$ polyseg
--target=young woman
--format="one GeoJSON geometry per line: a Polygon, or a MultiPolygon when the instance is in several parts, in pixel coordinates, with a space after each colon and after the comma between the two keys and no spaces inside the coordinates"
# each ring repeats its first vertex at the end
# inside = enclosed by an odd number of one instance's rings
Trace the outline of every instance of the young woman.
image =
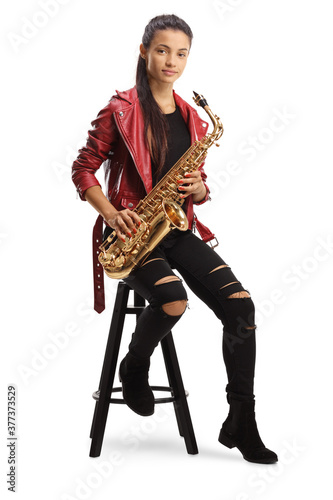
{"type": "MultiPolygon", "coordinates": [[[[139,318],[129,346],[129,351],[120,364],[119,373],[122,382],[124,399],[131,409],[141,415],[151,415],[154,411],[154,396],[148,382],[150,358],[156,346],[181,318],[187,306],[187,294],[181,279],[172,270],[177,270],[187,285],[221,320],[223,328],[223,356],[228,378],[226,389],[230,411],[220,431],[219,441],[229,448],[237,447],[248,461],[259,463],[275,463],[278,455],[265,447],[259,435],[255,420],[253,387],[255,366],[255,338],[254,305],[249,293],[243,287],[224,260],[205,242],[212,237],[211,232],[197,221],[197,226],[202,229],[203,241],[193,233],[193,204],[203,204],[209,197],[209,190],[205,182],[206,177],[202,164],[199,169],[179,181],[179,191],[185,199],[184,207],[190,227],[185,233],[174,229],[125,281],[150,303],[139,318]]],[[[86,146],[81,149],[73,165],[73,180],[82,200],[88,201],[98,212],[106,224],[104,238],[114,229],[119,238],[132,237],[140,223],[140,217],[132,210],[184,153],[194,141],[203,137],[207,131],[207,122],[201,120],[197,112],[173,91],[174,82],[183,74],[189,55],[193,36],[190,27],[176,15],[160,15],[151,20],[145,29],[140,49],[135,87],[125,92],[118,92],[100,112],[92,124],[86,146]],[[103,161],[106,165],[107,197],[103,193],[94,174],[103,161]]]]}

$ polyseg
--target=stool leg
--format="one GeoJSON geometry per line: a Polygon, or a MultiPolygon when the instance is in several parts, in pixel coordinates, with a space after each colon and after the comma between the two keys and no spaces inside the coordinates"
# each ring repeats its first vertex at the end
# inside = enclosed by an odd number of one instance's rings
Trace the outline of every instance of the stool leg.
{"type": "Polygon", "coordinates": [[[117,292],[115,304],[111,322],[100,382],[99,389],[100,393],[99,398],[96,402],[90,436],[92,439],[89,457],[96,457],[100,455],[105,429],[108,413],[110,400],[118,357],[122,332],[125,318],[128,296],[130,288],[125,282],[119,282],[117,292]]]}
{"type": "Polygon", "coordinates": [[[173,394],[175,399],[174,404],[175,412],[180,435],[184,437],[187,451],[190,454],[197,454],[198,450],[192,423],[189,410],[186,396],[181,374],[172,334],[171,332],[162,339],[161,344],[164,359],[169,383],[172,388],[173,394]]]}
{"type": "MultiPolygon", "coordinates": [[[[141,307],[145,306],[145,299],[136,292],[134,290],[134,306],[141,306],[141,307]]],[[[142,310],[136,313],[136,320],[137,322],[140,315],[143,311],[142,310]]]]}
{"type": "Polygon", "coordinates": [[[90,433],[90,438],[92,438],[94,431],[94,430],[96,423],[97,408],[98,406],[96,401],[94,412],[91,428],[90,433]]]}

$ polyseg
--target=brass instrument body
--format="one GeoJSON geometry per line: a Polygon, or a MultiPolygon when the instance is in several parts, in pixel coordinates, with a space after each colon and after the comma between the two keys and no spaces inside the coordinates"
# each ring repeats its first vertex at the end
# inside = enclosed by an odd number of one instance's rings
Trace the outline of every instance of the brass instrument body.
{"type": "Polygon", "coordinates": [[[205,109],[214,124],[214,129],[212,133],[208,133],[200,140],[195,141],[184,154],[169,171],[139,203],[134,209],[141,219],[141,224],[137,229],[137,233],[130,238],[126,236],[124,242],[116,236],[114,231],[99,247],[101,252],[97,258],[108,276],[115,279],[121,279],[126,277],[143,262],[143,261],[164,238],[172,230],[176,228],[182,231],[188,230],[188,223],[186,215],[181,207],[185,200],[179,197],[177,180],[183,178],[185,174],[197,170],[206,157],[208,148],[218,140],[223,135],[223,126],[218,117],[212,113],[205,99],[201,96],[195,93],[194,101],[205,109]]]}

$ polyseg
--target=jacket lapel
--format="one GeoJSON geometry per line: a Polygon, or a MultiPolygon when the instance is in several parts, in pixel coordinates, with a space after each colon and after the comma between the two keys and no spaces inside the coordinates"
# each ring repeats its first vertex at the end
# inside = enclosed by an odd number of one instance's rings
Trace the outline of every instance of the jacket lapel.
{"type": "Polygon", "coordinates": [[[208,129],[208,123],[200,118],[196,110],[193,108],[177,94],[176,94],[174,90],[174,98],[187,125],[191,136],[191,143],[197,140],[201,140],[202,137],[207,133],[208,129]]]}
{"type": "Polygon", "coordinates": [[[144,127],[144,122],[135,86],[134,89],[123,94],[118,92],[118,95],[123,99],[127,99],[123,106],[116,111],[114,115],[119,130],[131,155],[140,176],[144,184],[147,194],[152,188],[151,160],[149,151],[145,144],[144,127]]]}

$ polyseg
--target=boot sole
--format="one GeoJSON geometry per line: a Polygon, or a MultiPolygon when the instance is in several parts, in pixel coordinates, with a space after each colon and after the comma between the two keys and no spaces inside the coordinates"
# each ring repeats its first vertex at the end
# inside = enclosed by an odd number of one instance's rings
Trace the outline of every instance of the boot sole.
{"type": "Polygon", "coordinates": [[[235,446],[242,454],[243,458],[247,461],[252,463],[265,464],[273,464],[277,462],[279,460],[273,459],[268,459],[270,458],[265,459],[261,459],[255,460],[247,458],[233,441],[227,436],[223,433],[221,431],[218,440],[219,442],[230,449],[234,448],[235,446]]]}
{"type": "Polygon", "coordinates": [[[252,463],[265,464],[272,464],[277,463],[278,460],[268,459],[264,460],[263,458],[261,461],[257,460],[253,460],[246,458],[243,454],[243,458],[247,461],[252,463]]]}

